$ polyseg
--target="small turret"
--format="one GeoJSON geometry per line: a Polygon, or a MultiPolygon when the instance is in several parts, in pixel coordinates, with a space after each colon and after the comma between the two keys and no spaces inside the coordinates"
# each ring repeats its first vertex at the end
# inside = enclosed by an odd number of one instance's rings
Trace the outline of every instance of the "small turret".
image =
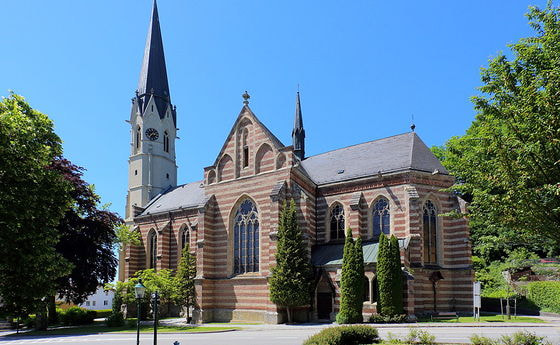
{"type": "Polygon", "coordinates": [[[303,127],[302,110],[301,112],[300,95],[298,90],[296,98],[296,103],[295,118],[294,127],[292,133],[292,142],[295,155],[301,160],[305,159],[305,131],[303,127]]]}

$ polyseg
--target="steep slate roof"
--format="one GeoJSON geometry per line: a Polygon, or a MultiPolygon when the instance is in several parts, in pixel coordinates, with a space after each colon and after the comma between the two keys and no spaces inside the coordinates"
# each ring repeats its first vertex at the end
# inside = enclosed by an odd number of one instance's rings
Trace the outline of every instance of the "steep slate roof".
{"type": "Polygon", "coordinates": [[[141,70],[137,89],[138,93],[143,99],[143,111],[147,105],[152,91],[154,95],[154,100],[158,109],[161,118],[163,118],[167,109],[167,105],[171,103],[164,52],[157,5],[156,1],[154,0],[153,4],[152,15],[148,31],[141,70]]]}
{"type": "Polygon", "coordinates": [[[405,170],[412,170],[432,172],[437,169],[442,174],[449,174],[430,150],[414,132],[410,132],[339,149],[310,157],[301,162],[302,167],[316,184],[320,185],[374,175],[379,172],[387,173],[405,170]]]}
{"type": "Polygon", "coordinates": [[[161,193],[152,200],[146,207],[144,211],[141,215],[153,214],[176,210],[180,208],[187,208],[196,207],[204,203],[206,199],[206,197],[203,186],[203,181],[197,181],[172,188],[167,191],[161,193]]]}
{"type": "MultiPolygon", "coordinates": [[[[312,251],[312,261],[313,265],[318,267],[336,265],[342,265],[343,250],[344,244],[328,244],[326,245],[319,245],[314,247],[312,251]]],[[[363,250],[364,262],[366,264],[377,263],[379,244],[378,242],[364,242],[362,246],[363,250]]],[[[405,248],[409,245],[410,238],[398,239],[400,249],[405,248]]]]}

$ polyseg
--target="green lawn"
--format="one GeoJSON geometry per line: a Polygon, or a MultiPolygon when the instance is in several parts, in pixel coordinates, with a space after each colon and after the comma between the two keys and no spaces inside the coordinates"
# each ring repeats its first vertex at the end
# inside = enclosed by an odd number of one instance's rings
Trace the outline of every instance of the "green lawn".
{"type": "MultiPolygon", "coordinates": [[[[513,317],[513,315],[509,321],[505,316],[497,315],[481,315],[480,322],[486,322],[501,323],[505,322],[522,323],[545,323],[544,320],[532,317],[521,316],[513,317]]],[[[445,320],[432,320],[428,317],[429,318],[421,318],[417,321],[421,323],[424,322],[453,323],[471,323],[476,322],[473,317],[459,317],[459,319],[445,320]]]]}
{"type": "MultiPolygon", "coordinates": [[[[113,333],[136,332],[136,327],[130,327],[126,326],[120,327],[106,327],[102,322],[92,325],[74,327],[56,328],[45,331],[32,331],[19,333],[20,336],[32,336],[55,335],[91,334],[106,333],[113,333]]],[[[239,327],[214,327],[186,326],[158,326],[158,332],[165,333],[184,333],[207,332],[231,330],[239,330],[239,327]]],[[[143,325],[140,329],[141,333],[153,333],[153,326],[143,325]]],[[[7,336],[15,336],[15,333],[7,336]]]]}

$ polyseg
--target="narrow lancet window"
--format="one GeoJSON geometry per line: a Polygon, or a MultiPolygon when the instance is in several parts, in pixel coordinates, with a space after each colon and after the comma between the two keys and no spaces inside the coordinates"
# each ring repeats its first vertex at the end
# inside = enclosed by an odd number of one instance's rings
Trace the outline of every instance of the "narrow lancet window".
{"type": "Polygon", "coordinates": [[[152,269],[156,269],[157,265],[157,236],[154,230],[149,235],[149,241],[148,239],[149,249],[149,259],[150,259],[148,268],[152,269]]]}
{"type": "Polygon", "coordinates": [[[437,210],[435,206],[432,202],[428,200],[423,207],[423,222],[424,262],[426,264],[436,264],[437,262],[437,210]]]}

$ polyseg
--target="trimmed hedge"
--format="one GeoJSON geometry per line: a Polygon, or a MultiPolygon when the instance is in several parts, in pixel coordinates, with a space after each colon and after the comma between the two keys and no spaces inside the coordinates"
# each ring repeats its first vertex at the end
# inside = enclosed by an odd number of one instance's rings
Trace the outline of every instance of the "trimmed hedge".
{"type": "Polygon", "coordinates": [[[370,324],[371,323],[405,323],[409,322],[407,314],[388,315],[372,314],[369,319],[370,324]]]}
{"type": "Polygon", "coordinates": [[[527,289],[527,299],[543,310],[549,312],[560,313],[560,281],[541,281],[539,282],[532,282],[528,284],[527,289]]]}
{"type": "Polygon", "coordinates": [[[96,318],[106,318],[112,313],[112,309],[106,309],[102,310],[96,310],[97,316],[96,314],[96,318]]]}
{"type": "Polygon", "coordinates": [[[350,326],[340,326],[327,328],[307,339],[302,345],[349,345],[368,344],[379,343],[379,338],[377,329],[366,325],[354,325],[350,326]]]}
{"type": "Polygon", "coordinates": [[[71,307],[63,312],[60,316],[60,321],[65,325],[84,325],[93,323],[95,318],[97,317],[97,312],[93,310],[88,310],[83,308],[77,307],[71,307]]]}

